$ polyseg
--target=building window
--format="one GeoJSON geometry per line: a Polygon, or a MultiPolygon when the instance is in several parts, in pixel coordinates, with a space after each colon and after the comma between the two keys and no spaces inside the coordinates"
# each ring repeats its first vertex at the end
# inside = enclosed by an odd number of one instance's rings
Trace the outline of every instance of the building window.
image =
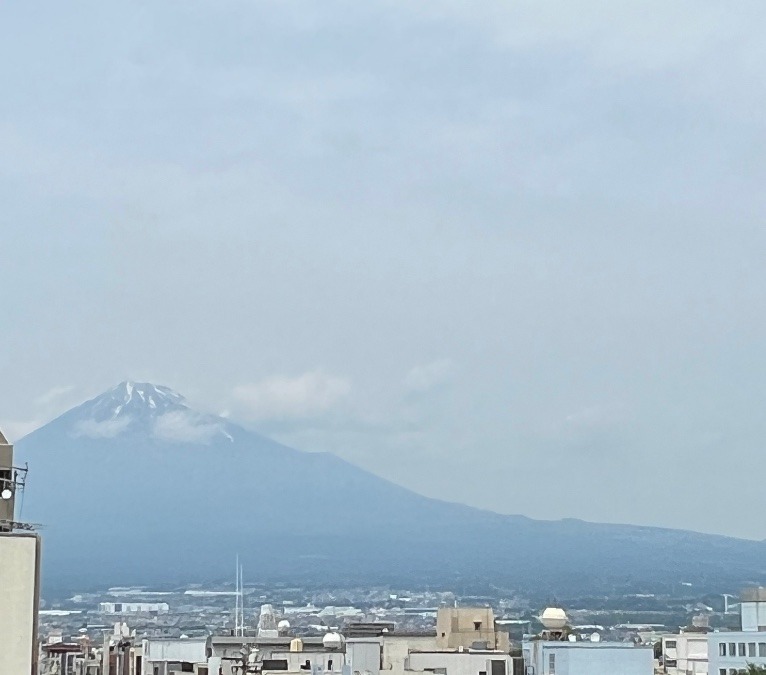
{"type": "Polygon", "coordinates": [[[726,668],[720,668],[719,671],[719,675],[727,675],[727,673],[726,668]]]}
{"type": "Polygon", "coordinates": [[[748,643],[748,657],[755,657],[756,655],[756,643],[748,643]]]}
{"type": "Polygon", "coordinates": [[[480,631],[481,630],[482,622],[480,621],[474,621],[473,623],[475,632],[476,631],[480,631]]]}
{"type": "Polygon", "coordinates": [[[719,656],[726,656],[726,643],[719,643],[719,656]]]}
{"type": "Polygon", "coordinates": [[[736,644],[734,643],[729,643],[729,648],[728,652],[729,656],[736,656],[736,644]]]}
{"type": "Polygon", "coordinates": [[[678,646],[676,640],[667,640],[665,644],[666,644],[666,649],[674,649],[678,646]]]}
{"type": "Polygon", "coordinates": [[[741,658],[746,656],[746,650],[745,643],[738,643],[738,654],[741,658]]]}
{"type": "Polygon", "coordinates": [[[763,643],[763,642],[758,644],[758,656],[761,657],[766,657],[766,643],[763,643]]]}
{"type": "Polygon", "coordinates": [[[555,675],[555,654],[551,653],[550,655],[549,653],[549,666],[548,671],[549,675],[555,675]]]}

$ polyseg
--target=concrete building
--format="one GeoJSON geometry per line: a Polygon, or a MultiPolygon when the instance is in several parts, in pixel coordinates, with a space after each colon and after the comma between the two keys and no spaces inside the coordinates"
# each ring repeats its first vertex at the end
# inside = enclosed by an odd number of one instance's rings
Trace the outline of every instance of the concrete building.
{"type": "MultiPolygon", "coordinates": [[[[437,673],[441,675],[513,675],[513,662],[507,651],[493,649],[487,644],[501,642],[492,631],[484,631],[484,640],[475,642],[475,647],[465,647],[460,643],[454,648],[439,648],[451,633],[451,628],[445,629],[445,637],[441,639],[434,634],[415,634],[397,633],[391,624],[380,624],[380,631],[375,631],[376,624],[356,624],[354,630],[356,636],[346,638],[336,633],[330,633],[321,638],[211,636],[207,645],[209,675],[220,672],[224,675],[240,674],[247,663],[251,663],[253,673],[260,669],[263,674],[294,675],[411,675],[422,673],[437,673]]],[[[483,609],[466,615],[488,619],[483,609]]],[[[462,638],[467,639],[464,634],[476,632],[470,623],[469,629],[463,632],[462,638]]]]}
{"type": "Polygon", "coordinates": [[[37,632],[40,582],[40,538],[33,532],[25,530],[23,525],[15,521],[14,506],[17,494],[23,490],[26,470],[13,465],[13,447],[0,432],[0,673],[24,675],[36,674],[38,659],[37,632]]]}
{"type": "Polygon", "coordinates": [[[731,675],[743,670],[750,664],[766,666],[766,588],[760,587],[743,591],[740,608],[742,631],[715,632],[708,634],[709,675],[731,675]]]}
{"type": "Polygon", "coordinates": [[[708,632],[682,632],[678,634],[665,635],[661,637],[662,658],[662,672],[668,675],[708,675],[708,632]]]}
{"type": "Polygon", "coordinates": [[[508,633],[497,630],[493,610],[487,607],[475,608],[439,608],[437,615],[436,633],[438,649],[451,649],[475,647],[502,651],[507,653],[510,647],[508,633]]]}
{"type": "Polygon", "coordinates": [[[549,607],[539,617],[544,629],[540,635],[526,640],[522,643],[522,651],[526,675],[654,675],[654,648],[649,645],[637,645],[631,642],[601,642],[598,633],[594,633],[590,640],[577,640],[576,634],[572,632],[566,613],[561,608],[549,607]]]}
{"type": "Polygon", "coordinates": [[[161,639],[143,639],[142,644],[143,663],[140,675],[172,675],[191,672],[197,675],[208,675],[207,656],[207,638],[185,638],[169,639],[163,638],[161,639]]]}
{"type": "Polygon", "coordinates": [[[169,605],[166,603],[152,603],[130,602],[103,602],[99,604],[99,612],[112,615],[148,613],[146,614],[163,614],[169,612],[169,605]]]}
{"type": "Polygon", "coordinates": [[[630,643],[610,642],[601,642],[532,640],[522,644],[526,675],[654,675],[654,655],[652,647],[648,645],[637,646],[630,643]]]}

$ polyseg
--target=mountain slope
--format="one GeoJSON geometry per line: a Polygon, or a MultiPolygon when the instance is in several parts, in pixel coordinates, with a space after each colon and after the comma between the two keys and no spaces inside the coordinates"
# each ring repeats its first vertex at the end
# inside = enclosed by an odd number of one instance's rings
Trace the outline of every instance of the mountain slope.
{"type": "Polygon", "coordinates": [[[44,524],[44,574],[49,585],[175,581],[212,578],[228,574],[234,554],[240,553],[251,577],[357,581],[420,582],[434,584],[495,582],[553,591],[574,587],[597,590],[613,584],[652,584],[688,581],[712,588],[764,578],[766,569],[766,546],[762,543],[666,529],[592,524],[574,520],[536,521],[520,516],[506,516],[424,497],[364,471],[332,455],[296,451],[220,418],[192,411],[180,395],[165,387],[127,382],[71,410],[18,442],[19,459],[31,464],[22,518],[44,524]]]}

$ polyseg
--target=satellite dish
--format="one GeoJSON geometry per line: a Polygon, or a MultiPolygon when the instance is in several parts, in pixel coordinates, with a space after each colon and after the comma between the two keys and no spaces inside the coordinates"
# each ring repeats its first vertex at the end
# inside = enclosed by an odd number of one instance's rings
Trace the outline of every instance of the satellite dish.
{"type": "Polygon", "coordinates": [[[4,500],[9,500],[12,498],[13,494],[12,490],[9,488],[5,488],[0,493],[0,497],[4,500]]]}

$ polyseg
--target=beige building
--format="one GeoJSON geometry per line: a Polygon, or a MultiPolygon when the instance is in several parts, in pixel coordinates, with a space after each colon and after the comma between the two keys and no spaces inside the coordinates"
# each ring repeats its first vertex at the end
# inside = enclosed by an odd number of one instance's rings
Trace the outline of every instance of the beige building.
{"type": "MultiPolygon", "coordinates": [[[[323,637],[293,638],[286,636],[274,638],[219,636],[211,636],[207,641],[208,669],[210,675],[221,672],[225,675],[234,675],[242,672],[236,668],[253,657],[253,672],[259,670],[264,675],[432,675],[513,675],[513,662],[506,648],[503,652],[486,643],[504,643],[493,631],[479,631],[485,638],[467,646],[454,642],[455,646],[442,648],[436,644],[442,640],[436,635],[399,633],[391,626],[382,623],[378,632],[373,631],[375,624],[365,624],[364,636],[345,637],[334,632],[323,637]]],[[[493,614],[481,609],[465,611],[469,617],[481,616],[494,622],[493,614]]],[[[475,633],[472,622],[469,629],[461,635],[452,635],[450,639],[470,641],[475,633]]],[[[445,634],[451,634],[450,628],[445,630],[445,634]]]]}
{"type": "Polygon", "coordinates": [[[483,645],[487,649],[501,651],[505,653],[509,652],[510,646],[508,633],[496,630],[495,617],[491,608],[454,608],[448,607],[438,609],[436,630],[437,646],[440,650],[464,648],[462,649],[477,648],[483,645]]]}
{"type": "Polygon", "coordinates": [[[13,466],[13,447],[0,432],[0,674],[35,675],[37,671],[37,629],[40,581],[40,539],[35,533],[18,529],[20,525],[14,522],[14,504],[17,491],[23,488],[23,475],[26,471],[13,466]]]}

